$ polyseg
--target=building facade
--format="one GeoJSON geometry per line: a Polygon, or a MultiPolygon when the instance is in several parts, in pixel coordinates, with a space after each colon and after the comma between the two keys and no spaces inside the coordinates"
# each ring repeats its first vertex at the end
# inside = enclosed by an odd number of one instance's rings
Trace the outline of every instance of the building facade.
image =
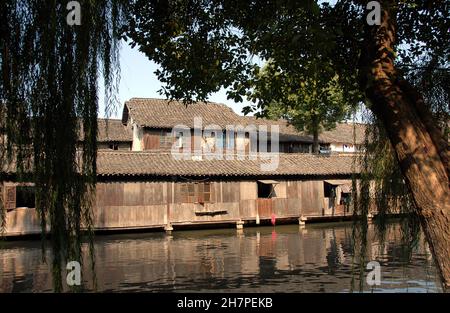
{"type": "MultiPolygon", "coordinates": [[[[95,229],[100,230],[125,230],[159,228],[168,230],[189,226],[235,224],[240,227],[245,224],[258,224],[276,220],[286,220],[301,221],[351,215],[351,177],[357,171],[352,153],[358,150],[362,142],[362,125],[339,124],[335,131],[324,132],[320,139],[321,143],[329,152],[317,155],[311,154],[312,137],[297,131],[285,121],[274,121],[240,116],[224,105],[212,103],[197,103],[187,107],[181,103],[155,99],[132,99],[125,103],[122,120],[99,120],[97,171],[98,180],[93,211],[95,229]]],[[[13,174],[1,183],[0,193],[7,212],[6,235],[39,234],[40,228],[35,208],[32,184],[16,183],[13,174]]]]}

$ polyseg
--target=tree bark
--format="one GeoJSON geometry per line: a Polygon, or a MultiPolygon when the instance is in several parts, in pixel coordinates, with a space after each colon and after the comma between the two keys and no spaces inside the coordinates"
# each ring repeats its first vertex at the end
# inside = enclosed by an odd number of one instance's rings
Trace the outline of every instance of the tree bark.
{"type": "Polygon", "coordinates": [[[394,64],[395,57],[394,52],[396,41],[395,0],[386,0],[381,3],[382,11],[382,21],[380,26],[366,26],[365,42],[360,61],[360,82],[371,104],[371,109],[374,113],[383,123],[398,159],[399,165],[415,201],[416,209],[443,283],[444,288],[450,288],[450,206],[448,164],[448,145],[444,139],[440,138],[431,118],[426,113],[427,109],[422,98],[410,84],[400,78],[394,64]]]}
{"type": "Polygon", "coordinates": [[[319,133],[317,127],[313,132],[313,144],[312,151],[314,154],[318,154],[319,152],[319,133]]]}

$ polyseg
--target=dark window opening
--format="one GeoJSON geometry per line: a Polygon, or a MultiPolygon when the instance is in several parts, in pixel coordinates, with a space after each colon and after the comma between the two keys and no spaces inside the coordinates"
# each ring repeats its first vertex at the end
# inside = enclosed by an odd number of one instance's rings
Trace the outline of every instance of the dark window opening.
{"type": "Polygon", "coordinates": [[[328,183],[324,182],[324,197],[328,198],[332,198],[336,197],[336,186],[333,185],[328,183]]]}
{"type": "Polygon", "coordinates": [[[331,153],[331,146],[328,144],[320,144],[319,147],[319,152],[323,154],[324,153],[326,154],[331,153]]]}
{"type": "Polygon", "coordinates": [[[118,144],[114,143],[113,144],[109,144],[109,149],[114,150],[118,150],[119,149],[118,144]]]}
{"type": "Polygon", "coordinates": [[[288,153],[293,153],[294,152],[294,148],[293,144],[289,144],[288,149],[288,153]]]}
{"type": "Polygon", "coordinates": [[[30,186],[17,186],[16,189],[16,207],[22,207],[35,208],[35,191],[34,187],[30,186]]]}
{"type": "MultiPolygon", "coordinates": [[[[272,144],[269,140],[269,142],[267,142],[266,151],[262,151],[259,142],[258,143],[257,148],[257,152],[268,152],[268,153],[272,152],[272,144]]],[[[280,145],[277,147],[280,148],[280,145]]]]}
{"type": "Polygon", "coordinates": [[[271,198],[274,196],[273,187],[274,189],[273,184],[267,184],[259,182],[258,183],[258,198],[271,198]]]}

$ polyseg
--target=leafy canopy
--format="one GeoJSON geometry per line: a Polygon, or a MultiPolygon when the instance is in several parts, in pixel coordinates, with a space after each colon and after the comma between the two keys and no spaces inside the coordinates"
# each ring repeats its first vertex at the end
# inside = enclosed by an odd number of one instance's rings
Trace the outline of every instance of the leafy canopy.
{"type": "MultiPolygon", "coordinates": [[[[133,13],[126,34],[140,50],[162,67],[155,73],[164,85],[161,92],[169,98],[183,99],[189,102],[195,100],[206,100],[209,95],[223,87],[227,88],[229,97],[240,102],[252,88],[252,82],[261,70],[257,60],[270,61],[284,73],[306,76],[311,73],[307,65],[313,60],[329,63],[338,78],[346,100],[353,104],[363,99],[359,80],[359,61],[364,41],[365,9],[366,1],[337,0],[334,6],[322,1],[302,0],[261,1],[185,0],[172,1],[166,0],[152,1],[134,0],[132,7],[133,13]]],[[[397,60],[405,64],[414,64],[420,57],[435,61],[433,66],[448,67],[449,43],[449,5],[447,0],[392,1],[397,7],[397,60]]]]}
{"type": "MultiPolygon", "coordinates": [[[[332,77],[333,71],[327,70],[331,68],[314,62],[310,66],[314,72],[310,75],[304,77],[291,74],[289,75],[276,68],[270,60],[253,81],[253,87],[248,97],[259,104],[253,109],[264,108],[264,113],[270,118],[275,119],[282,118],[286,119],[300,131],[306,130],[309,134],[314,134],[317,141],[318,134],[323,130],[329,130],[335,127],[337,122],[340,122],[348,116],[352,108],[344,99],[342,90],[340,87],[337,76],[332,77]]],[[[256,115],[264,115],[258,111],[256,115]]],[[[319,142],[315,142],[316,147],[319,142]]]]}

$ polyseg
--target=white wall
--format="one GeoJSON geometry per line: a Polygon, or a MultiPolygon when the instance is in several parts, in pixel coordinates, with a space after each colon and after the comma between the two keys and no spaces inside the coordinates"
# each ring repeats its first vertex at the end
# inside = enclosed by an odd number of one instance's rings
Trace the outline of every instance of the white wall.
{"type": "Polygon", "coordinates": [[[134,123],[133,122],[132,118],[130,122],[131,122],[133,132],[132,151],[142,151],[143,149],[142,144],[143,132],[143,128],[140,127],[134,123]]]}

